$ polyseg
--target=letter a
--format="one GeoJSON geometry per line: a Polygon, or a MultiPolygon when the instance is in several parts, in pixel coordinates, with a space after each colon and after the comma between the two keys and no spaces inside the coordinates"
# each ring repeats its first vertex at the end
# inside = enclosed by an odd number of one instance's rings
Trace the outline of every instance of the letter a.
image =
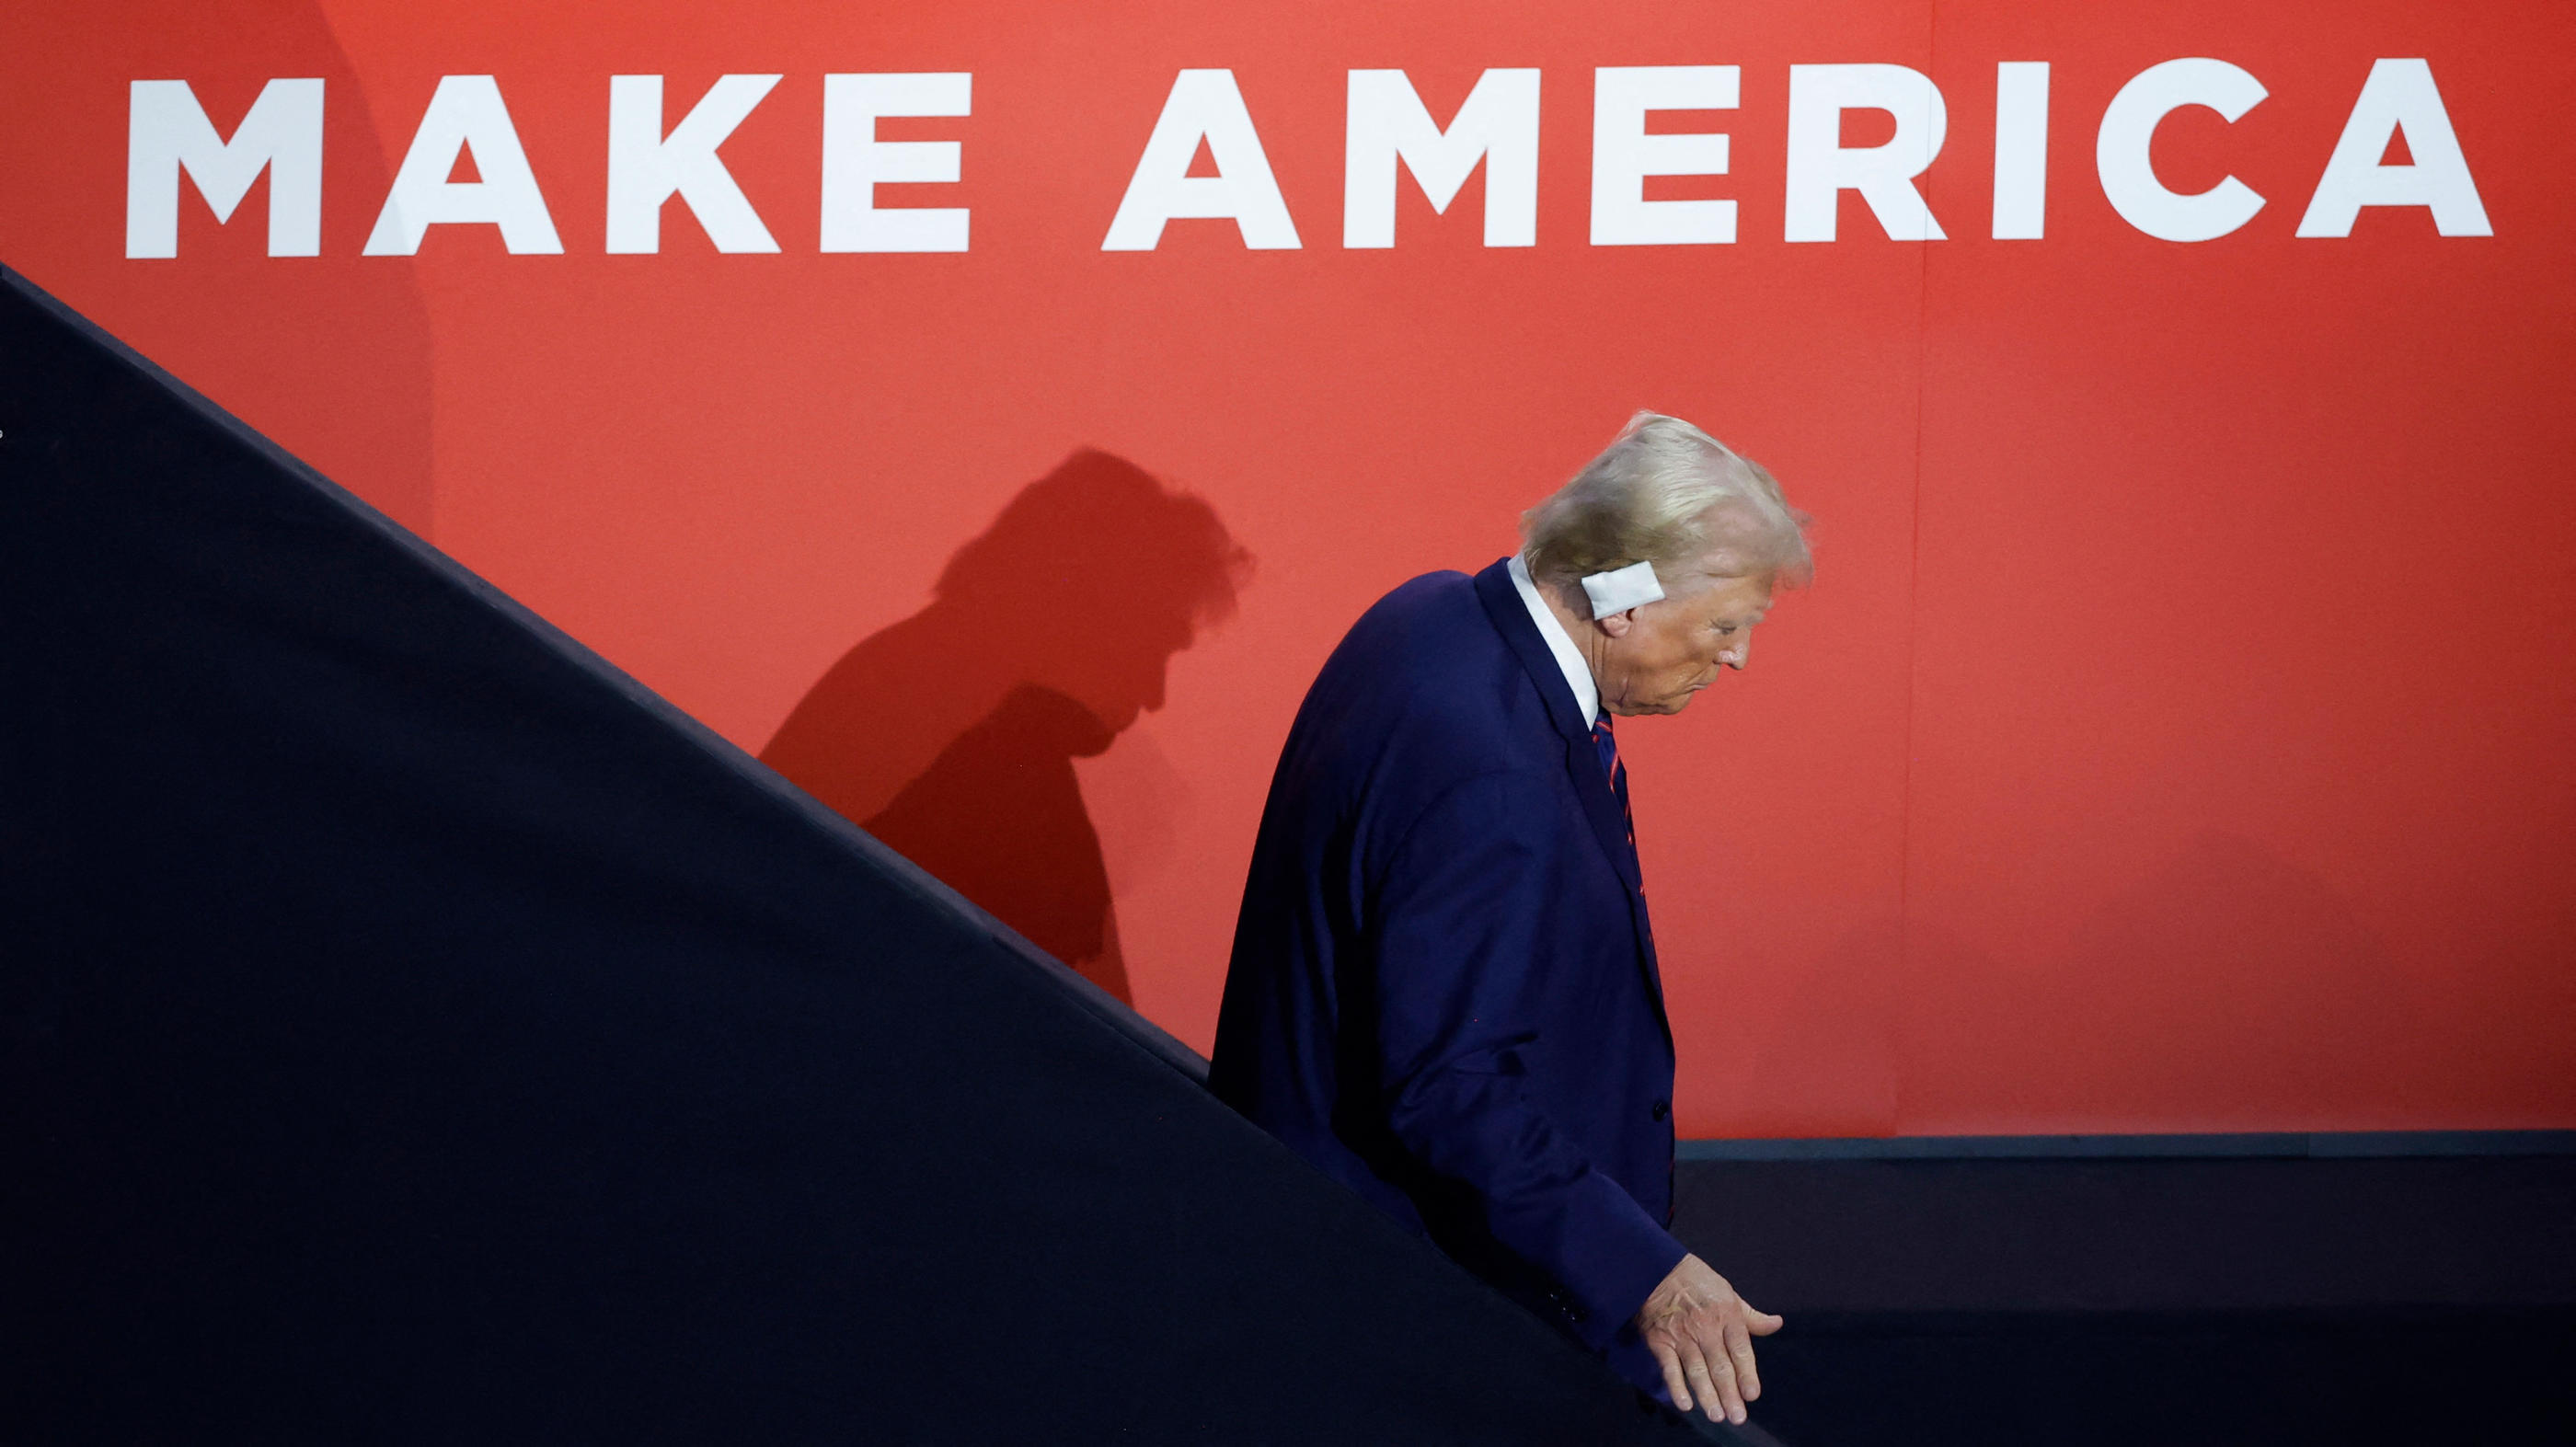
{"type": "Polygon", "coordinates": [[[514,254],[560,254],[563,248],[494,79],[488,75],[442,76],[362,252],[367,255],[415,255],[429,225],[469,223],[496,224],[507,250],[514,254]],[[462,151],[470,144],[481,181],[453,182],[448,179],[462,151]]]}
{"type": "Polygon", "coordinates": [[[2443,236],[2491,236],[2493,231],[2426,60],[2418,58],[2376,60],[2295,234],[2301,237],[2348,237],[2363,206],[2424,206],[2430,209],[2437,233],[2443,236]],[[2398,129],[2403,128],[2413,164],[2399,166],[2379,164],[2398,129]]]}
{"type": "Polygon", "coordinates": [[[1210,218],[1235,220],[1247,249],[1296,249],[1301,243],[1230,69],[1192,69],[1179,72],[1103,243],[1103,251],[1155,250],[1169,219],[1210,218]],[[1219,173],[1213,177],[1191,177],[1186,173],[1203,138],[1219,173]]]}

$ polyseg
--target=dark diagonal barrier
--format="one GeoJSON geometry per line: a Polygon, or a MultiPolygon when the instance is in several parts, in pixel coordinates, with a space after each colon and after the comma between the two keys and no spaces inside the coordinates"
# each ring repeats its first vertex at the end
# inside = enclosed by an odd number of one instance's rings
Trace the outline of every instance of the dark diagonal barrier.
{"type": "Polygon", "coordinates": [[[18,1441],[1533,1443],[1690,1441],[1692,1430],[1250,1128],[1202,1092],[1190,1053],[578,646],[34,289],[0,272],[0,1265],[0,1434],[18,1441]]]}

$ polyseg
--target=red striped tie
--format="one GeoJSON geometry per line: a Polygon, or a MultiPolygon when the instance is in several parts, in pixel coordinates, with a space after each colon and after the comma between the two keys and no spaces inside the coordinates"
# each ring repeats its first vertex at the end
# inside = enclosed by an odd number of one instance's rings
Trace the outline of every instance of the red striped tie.
{"type": "Polygon", "coordinates": [[[1592,728],[1592,737],[1612,791],[1620,805],[1631,850],[1635,848],[1633,818],[1624,766],[1620,759],[1609,715],[1605,712],[1598,717],[1592,728]]]}

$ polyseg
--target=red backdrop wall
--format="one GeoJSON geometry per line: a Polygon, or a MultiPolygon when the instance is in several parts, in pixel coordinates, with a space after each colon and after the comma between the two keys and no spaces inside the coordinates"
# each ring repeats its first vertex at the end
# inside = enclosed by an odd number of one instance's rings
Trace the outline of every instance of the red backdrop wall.
{"type": "MultiPolygon", "coordinates": [[[[1682,1059],[1686,1135],[2576,1127],[2576,683],[2576,409],[2566,402],[2576,319],[2576,133],[2556,122],[2576,15],[2562,4],[1906,3],[1107,5],[264,3],[14,5],[0,21],[0,256],[746,747],[758,750],[836,658],[921,608],[951,555],[1071,453],[1098,447],[1203,498],[1257,564],[1235,614],[1170,659],[1164,703],[1073,768],[1105,861],[1128,982],[1147,1014],[1207,1046],[1244,863],[1274,754],[1312,670],[1368,601],[1415,572],[1482,566],[1512,546],[1514,520],[1643,405],[1687,415],[1767,464],[1817,520],[1818,582],[1774,611],[1753,661],[1682,716],[1623,732],[1682,1059]],[[1543,72],[1537,245],[1486,248],[1481,170],[1443,215],[1402,177],[1393,249],[1341,245],[1346,73],[1400,67],[1444,122],[1488,66],[1543,72]],[[226,135],[275,77],[326,80],[322,254],[268,256],[264,178],[226,224],[183,182],[177,258],[125,257],[129,84],[182,78],[226,135]],[[1949,140],[1918,185],[1949,239],[1898,242],[1846,191],[1834,243],[1781,239],[1789,67],[1825,61],[1911,66],[1947,97],[1949,140]],[[959,182],[891,189],[882,202],[969,208],[968,252],[824,255],[816,246],[825,73],[972,72],[971,116],[885,121],[884,137],[962,142],[959,182]],[[604,252],[609,77],[664,75],[670,121],[726,73],[783,75],[720,153],[782,250],[722,255],[677,200],[653,256],[604,252]],[[1740,65],[1738,108],[1660,117],[1657,129],[1728,132],[1729,174],[1648,182],[1649,198],[1734,197],[1740,238],[1730,245],[1588,244],[1594,66],[1740,65]],[[1231,68],[1303,245],[1254,252],[1229,220],[1173,220],[1154,251],[1104,252],[1101,241],[1178,70],[1231,68]],[[495,76],[564,250],[512,256],[492,225],[434,225],[416,257],[360,254],[440,76],[495,76]],[[2440,236],[2426,207],[2371,207],[2345,239],[2292,234],[2375,58],[2428,60],[2494,234],[2440,236]],[[2145,236],[2104,199],[2092,143],[2112,94],[2149,65],[2197,55],[2243,66],[2270,94],[2236,122],[2184,109],[2157,131],[2154,166],[2178,193],[2236,176],[2267,203],[2241,230],[2198,244],[2145,236]],[[2046,237],[1989,239],[1996,65],[2051,63],[2046,237]]],[[[963,674],[1020,646],[1007,614],[947,646],[963,674]]],[[[1088,586],[1091,540],[1069,535],[1048,576],[1072,598],[1088,586]]],[[[1845,144],[1883,139],[1887,116],[1853,112],[1845,144]]]]}

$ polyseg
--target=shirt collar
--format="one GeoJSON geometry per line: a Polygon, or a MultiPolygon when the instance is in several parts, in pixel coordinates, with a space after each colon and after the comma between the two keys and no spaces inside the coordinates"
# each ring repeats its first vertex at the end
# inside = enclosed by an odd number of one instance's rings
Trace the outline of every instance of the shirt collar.
{"type": "Polygon", "coordinates": [[[1538,590],[1523,558],[1515,554],[1508,562],[1509,578],[1564,676],[1587,727],[1596,723],[1599,715],[1597,685],[1586,661],[1538,590]]]}

